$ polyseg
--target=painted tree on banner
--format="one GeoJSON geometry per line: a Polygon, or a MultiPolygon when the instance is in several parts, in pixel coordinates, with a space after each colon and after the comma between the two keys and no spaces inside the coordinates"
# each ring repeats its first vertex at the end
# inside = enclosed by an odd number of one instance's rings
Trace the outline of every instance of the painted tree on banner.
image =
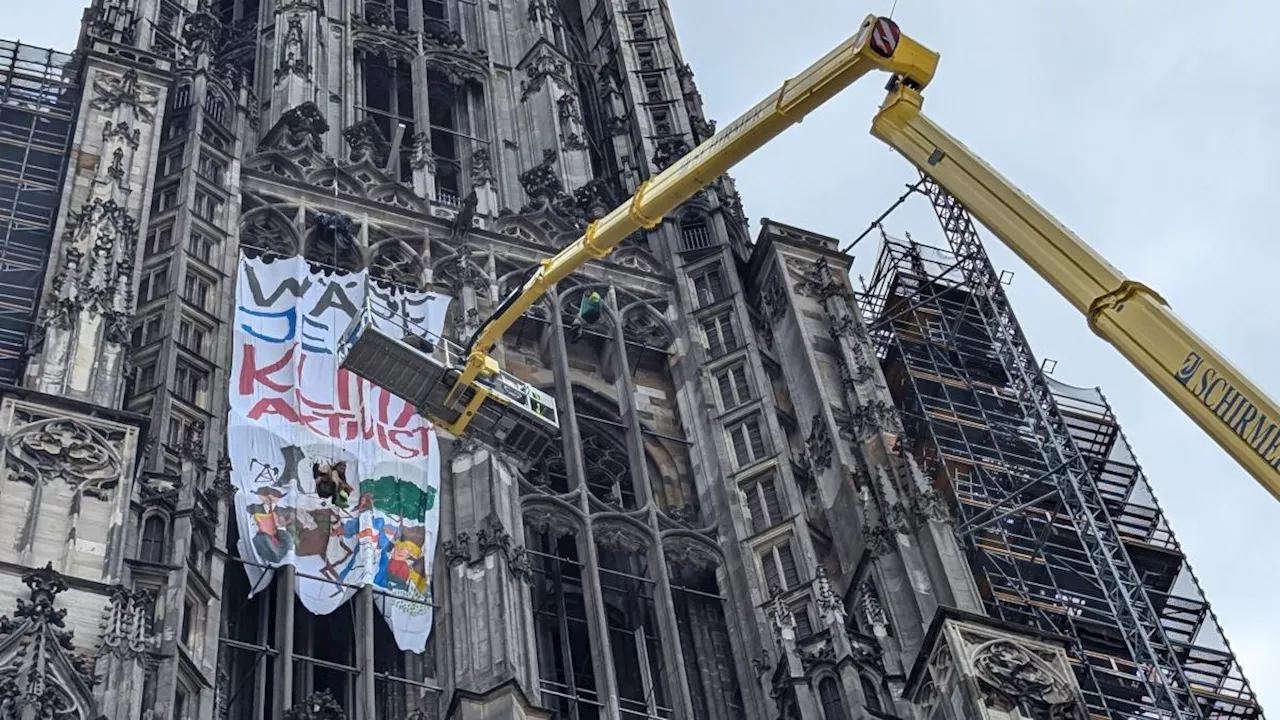
{"type": "Polygon", "coordinates": [[[431,578],[438,531],[440,464],[435,433],[428,420],[402,400],[335,365],[337,340],[367,299],[388,328],[414,327],[439,336],[451,298],[371,280],[364,271],[351,273],[311,267],[302,257],[267,262],[242,256],[238,270],[228,437],[240,532],[240,557],[267,567],[246,566],[254,595],[270,585],[272,568],[289,564],[298,569],[297,592],[307,610],[321,615],[333,612],[364,586],[375,586],[378,606],[403,650],[423,652],[432,627],[431,578]]]}

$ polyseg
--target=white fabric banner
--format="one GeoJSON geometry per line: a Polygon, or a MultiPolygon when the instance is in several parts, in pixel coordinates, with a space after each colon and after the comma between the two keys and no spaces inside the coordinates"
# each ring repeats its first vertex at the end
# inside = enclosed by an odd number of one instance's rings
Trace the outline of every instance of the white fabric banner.
{"type": "MultiPolygon", "coordinates": [[[[377,604],[403,651],[423,652],[432,627],[431,578],[439,521],[440,466],[436,435],[428,420],[404,401],[335,365],[336,341],[365,302],[365,292],[374,292],[375,306],[396,319],[378,326],[400,326],[406,313],[410,323],[439,336],[451,298],[370,281],[365,272],[347,273],[311,266],[301,257],[266,262],[241,256],[238,270],[228,426],[228,442],[239,524],[241,558],[272,567],[291,564],[298,570],[297,594],[308,611],[324,616],[338,608],[364,586],[376,586],[377,604]],[[316,493],[316,471],[345,460],[350,497],[325,499],[316,493]]],[[[246,564],[253,595],[270,586],[272,570],[246,564]]]]}

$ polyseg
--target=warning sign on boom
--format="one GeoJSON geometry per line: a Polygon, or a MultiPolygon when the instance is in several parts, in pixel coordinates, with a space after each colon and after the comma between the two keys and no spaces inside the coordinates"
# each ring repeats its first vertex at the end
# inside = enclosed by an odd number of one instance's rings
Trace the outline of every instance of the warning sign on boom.
{"type": "Polygon", "coordinates": [[[871,49],[879,55],[885,58],[891,58],[900,40],[900,30],[896,23],[889,18],[881,17],[876,20],[869,41],[871,49]]]}

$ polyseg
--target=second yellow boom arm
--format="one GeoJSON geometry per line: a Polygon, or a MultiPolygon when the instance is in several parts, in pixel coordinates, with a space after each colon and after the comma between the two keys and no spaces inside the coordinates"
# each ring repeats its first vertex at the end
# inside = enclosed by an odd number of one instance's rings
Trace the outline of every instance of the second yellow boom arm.
{"type": "Polygon", "coordinates": [[[888,144],[944,188],[1086,317],[1092,330],[1110,343],[1189,416],[1278,500],[1280,496],[1280,408],[1169,310],[1166,302],[1153,290],[1124,276],[1057,220],[921,112],[922,94],[911,87],[899,86],[892,90],[873,122],[872,135],[888,144]]]}

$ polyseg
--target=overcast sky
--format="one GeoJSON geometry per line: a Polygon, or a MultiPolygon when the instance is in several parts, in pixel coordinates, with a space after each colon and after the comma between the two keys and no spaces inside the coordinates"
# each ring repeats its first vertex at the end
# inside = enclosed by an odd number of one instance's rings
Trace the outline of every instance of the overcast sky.
{"type": "MultiPolygon", "coordinates": [[[[1276,212],[1280,199],[1276,129],[1280,127],[1280,48],[1275,41],[1280,5],[1262,0],[1211,2],[993,0],[899,1],[893,15],[906,33],[942,53],[937,77],[926,91],[925,112],[1098,249],[1121,270],[1159,290],[1178,314],[1274,398],[1280,398],[1278,314],[1272,305],[1280,256],[1276,212]]],[[[1273,602],[1280,594],[1280,506],[1110,346],[1089,331],[1082,316],[992,238],[987,243],[997,268],[1014,271],[1010,299],[1038,357],[1058,360],[1054,378],[1075,385],[1103,387],[1264,707],[1280,704],[1280,617],[1273,602]]],[[[851,241],[917,177],[912,167],[869,134],[870,121],[883,96],[883,80],[868,77],[735,170],[748,216],[773,218],[851,241]]],[[[691,64],[710,116],[725,124],[856,30],[866,13],[890,11],[893,1],[801,0],[671,0],[685,60],[691,64]]],[[[889,233],[944,243],[926,200],[916,199],[885,223],[889,233]]],[[[857,270],[868,274],[876,243],[859,245],[857,270]]]]}
{"type": "MultiPolygon", "coordinates": [[[[1273,360],[1280,348],[1273,306],[1280,256],[1275,213],[1280,201],[1276,128],[1280,128],[1280,47],[1275,42],[1280,6],[1260,0],[1198,1],[899,0],[894,15],[907,33],[943,54],[938,75],[927,91],[926,112],[1129,274],[1159,290],[1178,314],[1274,398],[1280,398],[1280,371],[1273,360]]],[[[990,239],[989,247],[998,268],[1014,271],[1011,300],[1038,356],[1059,361],[1053,377],[1066,383],[1101,387],[1114,407],[1263,706],[1280,702],[1280,617],[1271,602],[1280,595],[1280,506],[1115,351],[1089,331],[1083,319],[1016,258],[990,239]]],[[[747,212],[852,240],[915,179],[915,171],[867,133],[883,92],[881,80],[868,78],[735,170],[747,212]]],[[[723,125],[856,30],[865,13],[889,11],[893,1],[801,0],[671,0],[686,59],[693,67],[710,116],[723,125]]],[[[67,50],[75,43],[81,0],[6,3],[0,36],[67,50]]],[[[926,202],[915,200],[885,223],[890,233],[943,242],[926,202]]],[[[870,239],[857,249],[858,269],[866,274],[876,248],[870,239]]]]}

